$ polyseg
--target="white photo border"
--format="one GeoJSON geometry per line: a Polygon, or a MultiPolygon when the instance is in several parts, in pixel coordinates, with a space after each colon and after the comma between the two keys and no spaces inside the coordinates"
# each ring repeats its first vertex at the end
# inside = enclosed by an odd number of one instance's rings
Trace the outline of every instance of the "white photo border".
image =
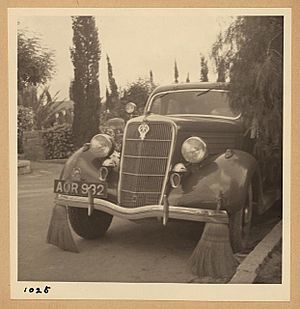
{"type": "Polygon", "coordinates": [[[290,201],[291,123],[291,8],[236,8],[208,9],[194,8],[190,9],[182,8],[141,8],[137,9],[123,8],[97,8],[93,9],[71,8],[66,9],[32,8],[9,8],[8,13],[8,36],[9,42],[8,46],[9,74],[9,126],[10,138],[9,142],[10,160],[10,258],[11,272],[10,279],[12,299],[73,299],[148,300],[174,300],[207,301],[290,301],[290,201]],[[17,232],[18,213],[17,208],[18,199],[17,192],[17,126],[16,122],[17,108],[17,20],[19,16],[53,16],[92,15],[97,16],[103,12],[113,14],[137,14],[162,13],[179,14],[183,12],[189,12],[193,14],[208,13],[212,11],[221,15],[275,15],[284,16],[284,92],[283,149],[283,251],[282,284],[205,284],[149,283],[68,282],[38,282],[18,281],[17,276],[18,257],[17,232]],[[24,288],[31,285],[36,287],[36,283],[51,286],[51,293],[34,295],[23,293],[24,288]]]}

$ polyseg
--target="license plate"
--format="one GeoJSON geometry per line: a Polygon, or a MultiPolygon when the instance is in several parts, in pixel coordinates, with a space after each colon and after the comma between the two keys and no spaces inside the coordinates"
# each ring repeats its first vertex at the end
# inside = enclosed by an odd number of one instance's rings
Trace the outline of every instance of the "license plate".
{"type": "Polygon", "coordinates": [[[54,193],[64,194],[68,195],[79,196],[87,197],[88,195],[89,190],[94,198],[106,198],[107,196],[107,183],[101,182],[102,183],[78,182],[73,182],[62,180],[54,180],[54,193]]]}

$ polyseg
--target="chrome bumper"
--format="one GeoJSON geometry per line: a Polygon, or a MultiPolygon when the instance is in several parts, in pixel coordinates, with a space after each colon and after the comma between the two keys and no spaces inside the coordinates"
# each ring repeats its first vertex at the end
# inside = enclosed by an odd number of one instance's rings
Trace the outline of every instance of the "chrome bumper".
{"type": "Polygon", "coordinates": [[[117,205],[109,201],[101,199],[90,199],[86,197],[71,196],[58,194],[55,200],[58,205],[69,207],[87,208],[89,214],[91,214],[94,209],[102,211],[118,217],[134,220],[155,217],[163,218],[164,224],[166,224],[168,218],[203,222],[220,223],[228,223],[228,213],[224,210],[216,210],[192,208],[177,206],[171,206],[166,203],[163,205],[150,205],[133,208],[128,208],[117,205]]]}

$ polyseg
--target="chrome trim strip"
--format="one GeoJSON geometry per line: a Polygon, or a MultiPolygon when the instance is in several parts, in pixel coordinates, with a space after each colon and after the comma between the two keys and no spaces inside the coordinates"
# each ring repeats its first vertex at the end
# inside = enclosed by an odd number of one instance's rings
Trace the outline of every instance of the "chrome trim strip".
{"type": "MultiPolygon", "coordinates": [[[[142,206],[134,208],[127,208],[117,205],[106,200],[100,199],[94,199],[94,209],[106,212],[116,216],[128,219],[139,219],[155,217],[163,217],[163,205],[152,205],[142,206]]],[[[186,220],[203,222],[224,223],[228,223],[228,213],[224,210],[215,210],[192,208],[188,208],[180,206],[173,206],[169,205],[169,218],[186,220]]],[[[58,194],[55,200],[57,204],[62,206],[69,207],[88,208],[89,203],[86,197],[71,196],[63,195],[58,194]]]]}
{"type": "MultiPolygon", "coordinates": [[[[121,190],[122,176],[123,166],[124,156],[125,156],[123,152],[121,152],[120,157],[120,163],[119,174],[119,178],[117,192],[117,199],[119,205],[120,203],[121,190]]],[[[122,146],[124,152],[126,139],[127,131],[128,127],[131,122],[129,120],[125,126],[123,137],[122,146]]]]}
{"type": "Polygon", "coordinates": [[[177,125],[173,121],[168,119],[167,121],[165,119],[165,122],[168,122],[171,124],[172,128],[172,140],[170,148],[168,160],[165,173],[165,178],[162,186],[162,190],[160,199],[159,204],[162,205],[163,205],[163,201],[165,193],[168,180],[169,176],[169,172],[171,171],[171,162],[173,155],[175,147],[175,143],[177,138],[177,125]]]}
{"type": "Polygon", "coordinates": [[[166,175],[164,174],[149,174],[135,173],[123,172],[123,174],[135,176],[139,176],[152,177],[162,177],[166,175]]]}
{"type": "MultiPolygon", "coordinates": [[[[204,92],[210,90],[213,92],[224,92],[228,93],[229,92],[228,90],[214,89],[184,89],[180,90],[171,90],[159,92],[154,95],[151,97],[149,99],[146,105],[145,112],[146,115],[148,111],[149,112],[152,102],[156,96],[158,96],[162,94],[165,94],[179,92],[193,92],[197,91],[199,92],[203,91],[204,92]]],[[[178,115],[183,116],[197,116],[207,118],[213,118],[229,120],[236,120],[240,118],[241,117],[241,113],[235,117],[221,116],[213,115],[193,114],[178,114],[162,115],[158,114],[158,115],[167,117],[170,116],[174,116],[178,115]]]]}
{"type": "MultiPolygon", "coordinates": [[[[147,139],[143,140],[145,142],[170,142],[173,141],[168,139],[164,140],[148,139],[147,139]]],[[[141,141],[141,139],[128,138],[127,141],[141,141]]]]}
{"type": "Polygon", "coordinates": [[[145,194],[160,194],[160,191],[151,191],[153,192],[149,191],[148,192],[144,191],[134,191],[123,189],[120,190],[123,192],[132,193],[136,193],[140,194],[138,193],[145,194]]]}
{"type": "Polygon", "coordinates": [[[194,117],[196,116],[204,118],[222,119],[225,120],[235,120],[239,119],[241,114],[235,118],[230,117],[226,116],[209,115],[195,114],[170,114],[166,115],[161,115],[166,117],[170,116],[171,117],[194,117]]]}
{"type": "Polygon", "coordinates": [[[129,155],[125,155],[122,157],[131,158],[138,158],[153,159],[168,159],[168,157],[162,157],[146,156],[141,156],[129,155]]]}

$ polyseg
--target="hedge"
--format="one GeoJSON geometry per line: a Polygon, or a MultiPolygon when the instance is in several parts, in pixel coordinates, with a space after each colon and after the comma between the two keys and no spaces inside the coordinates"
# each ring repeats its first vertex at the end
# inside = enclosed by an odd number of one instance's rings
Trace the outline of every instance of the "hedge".
{"type": "MultiPolygon", "coordinates": [[[[50,128],[43,131],[43,147],[44,145],[46,159],[61,159],[68,158],[76,149],[72,141],[72,126],[69,124],[61,124],[50,128]]],[[[114,129],[107,126],[100,126],[100,133],[104,133],[110,135],[114,139],[115,143],[115,150],[119,152],[121,151],[122,143],[123,130],[119,129],[114,129]]]]}
{"type": "Polygon", "coordinates": [[[48,129],[43,132],[43,143],[45,150],[46,159],[62,159],[67,158],[74,152],[75,148],[72,142],[72,129],[70,124],[64,124],[60,125],[57,125],[48,129]]]}

